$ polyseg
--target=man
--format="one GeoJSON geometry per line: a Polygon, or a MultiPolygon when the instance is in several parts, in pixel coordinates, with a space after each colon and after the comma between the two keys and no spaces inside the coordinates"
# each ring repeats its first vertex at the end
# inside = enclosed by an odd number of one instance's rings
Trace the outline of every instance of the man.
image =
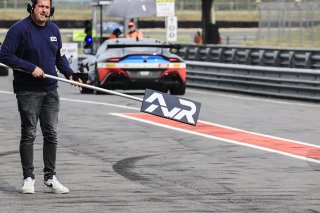
{"type": "Polygon", "coordinates": [[[197,31],[196,35],[194,37],[194,43],[197,44],[202,44],[202,39],[200,31],[197,31]]]}
{"type": "Polygon", "coordinates": [[[44,183],[55,193],[68,193],[69,189],[61,184],[55,176],[57,141],[57,132],[58,114],[60,106],[59,101],[59,96],[57,92],[57,81],[44,78],[44,74],[48,74],[57,76],[56,68],[68,79],[72,80],[72,71],[65,56],[60,56],[60,50],[62,46],[61,35],[57,25],[50,21],[50,17],[53,15],[54,11],[51,0],[30,0],[27,10],[30,14],[28,17],[16,23],[9,29],[0,51],[0,62],[17,69],[22,69],[26,72],[14,71],[14,76],[13,85],[21,120],[20,154],[24,180],[22,188],[22,193],[34,193],[34,189],[35,179],[33,161],[33,146],[36,134],[37,123],[39,119],[43,137],[44,183]]]}
{"type": "Polygon", "coordinates": [[[129,22],[128,25],[129,31],[125,36],[125,38],[143,38],[143,34],[136,29],[134,23],[135,22],[129,22]]]}
{"type": "Polygon", "coordinates": [[[108,39],[112,39],[119,38],[122,32],[121,31],[119,28],[115,28],[117,29],[114,29],[112,33],[109,35],[108,39]]]}

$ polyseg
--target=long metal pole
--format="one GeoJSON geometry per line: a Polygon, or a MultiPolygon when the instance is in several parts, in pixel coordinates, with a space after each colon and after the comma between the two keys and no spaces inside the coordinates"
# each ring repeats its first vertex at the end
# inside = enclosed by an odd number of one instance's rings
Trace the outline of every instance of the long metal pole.
{"type": "MultiPolygon", "coordinates": [[[[105,93],[111,94],[134,100],[136,101],[143,102],[143,99],[141,98],[129,95],[114,91],[105,89],[90,85],[78,82],[79,81],[74,81],[47,74],[45,74],[44,77],[49,79],[53,79],[59,81],[86,88],[98,91],[105,93]]],[[[0,63],[0,66],[12,69],[12,68],[4,64],[0,63]]],[[[13,69],[18,71],[25,72],[25,73],[27,72],[21,69],[13,69]]]]}
{"type": "Polygon", "coordinates": [[[142,102],[144,100],[141,98],[129,95],[114,91],[105,89],[98,87],[86,84],[81,83],[77,81],[67,80],[69,79],[61,78],[59,77],[46,74],[45,73],[45,78],[53,79],[56,80],[78,86],[83,87],[94,90],[102,92],[119,96],[142,102]]]}

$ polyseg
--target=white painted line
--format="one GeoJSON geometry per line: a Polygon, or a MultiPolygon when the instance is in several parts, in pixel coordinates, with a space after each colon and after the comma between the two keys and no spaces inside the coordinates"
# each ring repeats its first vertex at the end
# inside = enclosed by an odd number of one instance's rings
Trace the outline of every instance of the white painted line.
{"type": "MultiPolygon", "coordinates": [[[[267,148],[251,144],[249,144],[237,141],[211,135],[197,132],[185,129],[167,125],[155,122],[148,120],[142,119],[135,117],[129,116],[124,114],[116,113],[109,113],[109,114],[129,119],[154,125],[182,132],[199,136],[216,140],[234,144],[253,148],[261,150],[278,154],[287,156],[298,159],[316,163],[320,163],[320,161],[315,159],[312,159],[307,157],[296,155],[281,151],[275,150],[276,149],[267,148]]],[[[317,148],[320,146],[316,146],[312,144],[302,143],[304,142],[299,142],[300,144],[312,146],[317,148]]],[[[255,133],[253,134],[260,135],[259,133],[255,133]]],[[[228,129],[229,127],[224,126],[228,129]]],[[[286,139],[281,139],[284,140],[288,140],[286,139]]],[[[244,130],[239,130],[242,131],[244,130]]]]}
{"type": "MultiPolygon", "coordinates": [[[[162,127],[186,133],[204,137],[217,140],[226,142],[243,146],[245,146],[261,150],[275,153],[295,158],[307,161],[318,163],[320,163],[320,161],[317,160],[295,155],[288,153],[275,150],[254,145],[250,144],[245,144],[237,141],[214,136],[201,133],[195,132],[188,130],[170,126],[167,125],[141,119],[128,116],[123,114],[115,113],[108,113],[115,116],[116,116],[125,118],[142,122],[162,127]]],[[[101,102],[83,100],[64,98],[59,98],[63,101],[66,101],[82,103],[89,104],[101,105],[119,108],[121,108],[140,111],[140,109],[138,108],[121,105],[107,103],[101,102]]],[[[269,137],[271,138],[278,139],[282,139],[282,138],[267,135],[263,134],[246,131],[239,129],[229,127],[204,121],[200,121],[208,124],[214,124],[214,125],[235,130],[246,132],[252,134],[269,137]]],[[[293,140],[283,139],[288,141],[303,145],[307,145],[312,146],[319,148],[320,148],[320,146],[315,145],[293,140]]],[[[8,91],[0,91],[1,94],[7,94],[12,95],[15,93],[8,91]]]]}

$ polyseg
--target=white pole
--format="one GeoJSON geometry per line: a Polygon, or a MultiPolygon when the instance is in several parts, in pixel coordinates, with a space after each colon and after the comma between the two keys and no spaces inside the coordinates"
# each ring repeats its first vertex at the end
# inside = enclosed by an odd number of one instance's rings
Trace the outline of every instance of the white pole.
{"type": "MultiPolygon", "coordinates": [[[[111,94],[134,100],[138,101],[143,102],[143,99],[138,97],[133,96],[124,94],[119,92],[114,91],[105,89],[90,85],[81,83],[77,81],[74,81],[59,77],[46,74],[45,73],[45,78],[53,79],[59,81],[86,88],[98,91],[105,93],[111,94]]],[[[12,68],[7,66],[7,65],[0,63],[0,66],[12,69],[12,68]]],[[[14,69],[25,73],[27,72],[21,69],[14,69]]]]}

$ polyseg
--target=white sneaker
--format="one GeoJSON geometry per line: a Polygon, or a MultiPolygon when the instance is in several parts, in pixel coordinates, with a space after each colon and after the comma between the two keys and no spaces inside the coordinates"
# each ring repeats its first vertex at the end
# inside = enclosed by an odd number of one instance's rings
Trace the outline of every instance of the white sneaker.
{"type": "Polygon", "coordinates": [[[57,176],[53,176],[53,178],[51,179],[46,180],[48,181],[44,181],[44,184],[50,188],[53,192],[53,193],[60,194],[64,194],[69,192],[69,189],[61,184],[56,177],[57,176]]]}
{"type": "Polygon", "coordinates": [[[34,192],[34,188],[35,180],[30,177],[29,177],[25,179],[24,178],[22,189],[22,193],[25,194],[33,194],[34,192]]]}

